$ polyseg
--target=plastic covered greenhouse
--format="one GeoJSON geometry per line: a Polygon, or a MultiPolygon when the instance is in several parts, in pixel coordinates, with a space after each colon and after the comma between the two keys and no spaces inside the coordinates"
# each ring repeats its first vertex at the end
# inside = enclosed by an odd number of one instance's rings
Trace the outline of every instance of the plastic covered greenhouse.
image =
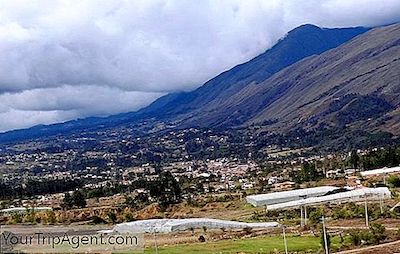
{"type": "Polygon", "coordinates": [[[338,187],[330,186],[322,186],[320,187],[308,188],[288,191],[269,193],[267,194],[253,195],[246,197],[247,202],[257,207],[260,206],[275,204],[298,200],[310,197],[315,197],[324,195],[332,191],[339,189],[338,187]]]}
{"type": "Polygon", "coordinates": [[[386,187],[380,187],[378,188],[362,188],[334,194],[324,196],[307,198],[305,199],[275,204],[267,206],[267,210],[272,210],[292,208],[321,204],[326,203],[335,203],[350,202],[378,200],[389,199],[391,198],[391,194],[390,190],[386,187]]]}
{"type": "Polygon", "coordinates": [[[278,227],[280,223],[274,222],[252,223],[239,222],[223,220],[204,218],[191,218],[187,219],[158,219],[142,220],[125,223],[118,224],[111,230],[115,233],[139,233],[166,232],[182,231],[204,227],[208,229],[220,229],[224,228],[227,229],[256,228],[271,228],[278,227]]]}
{"type": "Polygon", "coordinates": [[[0,209],[0,213],[6,214],[19,213],[24,213],[32,210],[36,212],[51,211],[52,211],[52,208],[50,207],[35,207],[31,208],[27,207],[15,207],[13,208],[9,208],[1,210],[0,209]]]}
{"type": "Polygon", "coordinates": [[[363,176],[368,176],[384,174],[399,173],[400,173],[400,166],[396,167],[386,168],[383,168],[371,170],[361,172],[359,173],[363,176]]]}

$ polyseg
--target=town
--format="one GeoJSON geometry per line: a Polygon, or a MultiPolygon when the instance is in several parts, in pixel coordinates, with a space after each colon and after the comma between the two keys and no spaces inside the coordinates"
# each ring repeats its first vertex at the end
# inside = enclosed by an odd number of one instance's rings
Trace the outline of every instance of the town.
{"type": "MultiPolygon", "coordinates": [[[[319,217],[323,214],[327,215],[330,230],[343,227],[349,219],[358,219],[359,226],[364,225],[362,207],[354,197],[344,199],[348,206],[334,205],[338,200],[326,201],[333,205],[329,211],[322,211],[318,202],[309,206],[308,215],[303,218],[303,206],[284,204],[260,205],[250,197],[264,194],[331,186],[337,191],[342,188],[356,190],[368,187],[389,187],[392,193],[388,200],[370,199],[371,220],[381,220],[384,225],[389,218],[397,220],[396,200],[391,199],[400,187],[399,169],[400,159],[400,149],[394,146],[385,146],[352,150],[347,152],[334,151],[321,153],[315,148],[286,147],[279,144],[265,143],[249,136],[237,136],[193,128],[140,137],[125,135],[115,137],[112,133],[101,139],[74,137],[67,139],[59,137],[57,141],[47,143],[43,140],[9,146],[1,151],[1,224],[23,224],[66,225],[77,223],[103,225],[107,228],[116,224],[158,218],[194,218],[198,217],[256,222],[283,220],[288,224],[288,234],[294,233],[297,229],[290,226],[300,218],[302,229],[307,231],[311,225],[318,224],[319,217]],[[349,205],[355,205],[359,211],[349,216],[339,215],[355,208],[349,205]],[[328,218],[339,218],[336,224],[328,218]],[[307,228],[304,220],[309,221],[307,228]],[[262,211],[267,207],[269,212],[262,211]],[[295,210],[301,209],[302,214],[295,210]]],[[[339,250],[351,248],[360,244],[344,243],[334,247],[339,250]]],[[[240,236],[233,232],[220,239],[240,236]]],[[[254,229],[258,236],[267,232],[254,229]]],[[[166,246],[172,245],[165,238],[166,246]]],[[[358,197],[362,199],[363,195],[358,193],[358,197]]],[[[385,240],[391,240],[389,234],[385,240]]]]}

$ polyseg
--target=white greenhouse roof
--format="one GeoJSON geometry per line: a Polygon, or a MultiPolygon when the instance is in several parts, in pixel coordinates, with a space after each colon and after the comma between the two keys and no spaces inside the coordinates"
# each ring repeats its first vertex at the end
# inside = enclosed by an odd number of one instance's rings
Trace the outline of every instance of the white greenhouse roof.
{"type": "Polygon", "coordinates": [[[321,186],[319,187],[308,188],[279,192],[247,196],[246,198],[247,202],[255,206],[269,205],[274,204],[291,201],[302,199],[309,197],[321,196],[331,191],[339,189],[338,187],[330,186],[321,186]]]}
{"type": "Polygon", "coordinates": [[[396,167],[386,168],[374,169],[376,170],[371,170],[360,172],[362,176],[367,176],[383,174],[387,174],[391,173],[400,172],[400,166],[396,167]]]}
{"type": "Polygon", "coordinates": [[[267,206],[267,210],[273,210],[290,208],[294,208],[306,205],[314,205],[326,203],[345,202],[351,202],[362,201],[366,199],[368,200],[389,199],[391,198],[391,193],[387,187],[380,187],[378,188],[362,188],[353,190],[324,196],[307,198],[305,199],[276,204],[271,205],[267,206]]]}
{"type": "Polygon", "coordinates": [[[201,228],[205,227],[208,229],[223,229],[221,228],[229,229],[252,228],[269,228],[278,227],[280,223],[274,222],[250,223],[231,221],[214,219],[204,218],[190,218],[188,219],[156,219],[142,220],[125,223],[118,224],[114,227],[112,231],[116,233],[141,233],[164,232],[168,232],[181,231],[188,230],[192,228],[201,228]]]}
{"type": "MultiPolygon", "coordinates": [[[[33,208],[23,207],[16,207],[12,208],[9,208],[0,210],[0,213],[14,213],[25,212],[33,208]]],[[[46,211],[52,211],[52,208],[50,207],[34,207],[33,210],[37,212],[46,211]]]]}

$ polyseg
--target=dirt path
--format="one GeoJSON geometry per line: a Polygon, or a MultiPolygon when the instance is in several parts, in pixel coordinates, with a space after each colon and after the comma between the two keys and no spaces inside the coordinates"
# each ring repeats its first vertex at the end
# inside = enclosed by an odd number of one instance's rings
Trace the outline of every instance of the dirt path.
{"type": "Polygon", "coordinates": [[[340,252],[336,252],[335,254],[393,254],[400,253],[400,240],[392,242],[378,245],[366,247],[358,249],[349,250],[340,252]]]}

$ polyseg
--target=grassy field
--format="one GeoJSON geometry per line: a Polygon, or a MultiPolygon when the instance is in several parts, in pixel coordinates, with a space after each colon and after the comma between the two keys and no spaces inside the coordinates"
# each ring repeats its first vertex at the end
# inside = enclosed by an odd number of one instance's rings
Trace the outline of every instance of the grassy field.
{"type": "MultiPolygon", "coordinates": [[[[218,254],[239,253],[254,254],[275,252],[276,251],[284,253],[284,245],[282,237],[276,236],[269,236],[267,237],[262,237],[245,239],[235,240],[225,240],[214,242],[174,245],[176,246],[160,247],[158,248],[160,254],[188,254],[192,253],[205,254],[218,254]]],[[[314,253],[321,248],[320,244],[320,240],[318,237],[308,236],[288,236],[288,251],[310,252],[314,253]]],[[[145,250],[145,254],[156,253],[153,247],[145,250]]],[[[338,246],[338,239],[334,238],[332,240],[332,246],[338,246]]]]}

